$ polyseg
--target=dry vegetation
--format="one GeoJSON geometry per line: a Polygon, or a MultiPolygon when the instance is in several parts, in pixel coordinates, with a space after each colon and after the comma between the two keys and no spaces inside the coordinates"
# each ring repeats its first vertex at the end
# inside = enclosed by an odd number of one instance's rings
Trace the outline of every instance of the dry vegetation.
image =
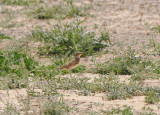
{"type": "Polygon", "coordinates": [[[1,0],[0,3],[0,75],[0,114],[5,115],[17,115],[21,114],[28,115],[60,115],[64,114],[79,115],[108,115],[112,114],[129,115],[158,115],[160,112],[160,44],[160,0],[146,0],[142,1],[136,0],[1,0]],[[60,67],[73,58],[75,52],[83,52],[82,58],[79,66],[72,70],[71,76],[67,70],[60,70],[60,67]]]}

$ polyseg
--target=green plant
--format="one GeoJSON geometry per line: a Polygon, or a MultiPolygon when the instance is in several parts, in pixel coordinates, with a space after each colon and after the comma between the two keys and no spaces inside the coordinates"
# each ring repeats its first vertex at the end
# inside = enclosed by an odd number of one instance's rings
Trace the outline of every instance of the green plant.
{"type": "Polygon", "coordinates": [[[127,84],[123,83],[118,83],[118,81],[116,82],[110,82],[103,85],[109,90],[107,91],[109,91],[106,96],[107,96],[108,101],[109,100],[122,99],[131,98],[132,96],[143,95],[142,87],[134,83],[127,84]]]}
{"type": "Polygon", "coordinates": [[[139,113],[139,115],[156,115],[158,114],[154,113],[152,109],[148,107],[143,107],[142,110],[143,108],[143,112],[139,113]]]}
{"type": "Polygon", "coordinates": [[[23,69],[25,68],[29,71],[33,70],[38,63],[33,60],[32,58],[27,58],[29,57],[25,54],[20,53],[16,51],[13,51],[9,52],[0,52],[0,58],[1,62],[0,63],[1,67],[0,68],[0,72],[4,72],[8,73],[13,72],[20,76],[21,72],[20,72],[21,70],[19,69],[23,69]]]}
{"type": "Polygon", "coordinates": [[[0,27],[7,28],[11,28],[17,26],[19,26],[19,24],[18,24],[14,21],[15,15],[15,11],[9,10],[8,8],[4,8],[2,11],[3,17],[1,19],[0,23],[0,27]]]}
{"type": "Polygon", "coordinates": [[[130,68],[131,68],[135,65],[138,66],[138,64],[142,65],[142,66],[144,69],[144,65],[142,64],[146,64],[144,63],[141,64],[140,62],[142,61],[140,57],[135,57],[135,54],[130,52],[128,52],[132,54],[128,54],[125,56],[117,57],[102,64],[98,64],[96,69],[95,71],[96,73],[107,74],[112,73],[112,72],[118,75],[120,74],[121,75],[129,75],[133,74],[133,73],[130,68]]]}
{"type": "MultiPolygon", "coordinates": [[[[81,26],[81,22],[82,23],[86,20],[79,21],[81,20],[77,20],[74,24],[71,25],[67,24],[63,26],[64,25],[60,25],[54,26],[55,27],[51,30],[46,30],[44,31],[39,28],[38,29],[38,30],[33,31],[32,35],[29,37],[32,39],[36,39],[44,42],[45,45],[42,47],[40,47],[40,55],[54,55],[61,57],[75,54],[76,52],[80,51],[84,53],[84,56],[89,55],[91,55],[98,51],[107,46],[107,44],[103,44],[102,41],[106,38],[102,37],[96,37],[96,34],[93,32],[87,31],[89,32],[85,32],[85,27],[81,26]]],[[[108,36],[106,39],[108,40],[108,36]]]]}
{"type": "Polygon", "coordinates": [[[148,48],[153,48],[153,51],[151,53],[154,55],[160,55],[160,43],[157,41],[152,37],[151,37],[149,46],[151,46],[148,48]]]}
{"type": "Polygon", "coordinates": [[[43,109],[42,114],[47,115],[58,115],[65,114],[69,112],[71,108],[64,103],[63,98],[64,97],[59,97],[62,99],[60,100],[59,101],[54,99],[52,100],[43,107],[44,108],[46,109],[43,109]]]}
{"type": "Polygon", "coordinates": [[[0,40],[3,39],[10,39],[10,37],[5,35],[6,34],[0,33],[0,40]]]}
{"type": "Polygon", "coordinates": [[[72,0],[67,0],[67,4],[65,3],[61,3],[56,5],[50,6],[45,6],[47,5],[40,6],[34,9],[34,11],[31,11],[31,13],[35,18],[40,19],[50,19],[52,18],[60,20],[63,19],[71,17],[80,16],[85,16],[87,15],[87,11],[89,8],[89,6],[86,10],[86,7],[77,7],[74,5],[72,0]]]}
{"type": "Polygon", "coordinates": [[[112,45],[111,44],[110,38],[109,31],[102,31],[100,32],[101,36],[102,37],[100,37],[102,41],[105,41],[108,45],[112,45]]]}
{"type": "Polygon", "coordinates": [[[42,19],[51,19],[49,18],[61,19],[65,18],[65,12],[67,11],[63,10],[63,9],[61,5],[55,5],[51,7],[45,6],[41,6],[36,9],[34,9],[36,10],[32,12],[35,18],[42,19]]]}
{"type": "Polygon", "coordinates": [[[1,90],[4,89],[2,90],[9,89],[24,88],[26,88],[28,83],[28,78],[22,77],[24,78],[18,78],[20,77],[14,74],[7,74],[9,75],[5,75],[5,77],[1,77],[0,80],[0,88],[1,90]]]}
{"type": "Polygon", "coordinates": [[[160,33],[160,25],[158,25],[152,28],[150,29],[158,33],[160,33]]]}
{"type": "MultiPolygon", "coordinates": [[[[34,3],[38,1],[36,0],[3,0],[0,2],[8,5],[29,5],[30,3],[34,3]]],[[[40,0],[40,2],[43,2],[43,0],[40,0]]]]}
{"type": "Polygon", "coordinates": [[[70,8],[68,11],[67,17],[68,16],[72,17],[77,16],[85,16],[88,9],[86,11],[85,9],[80,7],[76,7],[73,3],[73,0],[67,0],[68,7],[70,8]],[[82,13],[82,8],[84,10],[82,13]]]}
{"type": "Polygon", "coordinates": [[[117,75],[133,75],[132,79],[133,78],[134,78],[138,80],[138,78],[136,78],[136,76],[141,75],[141,80],[145,80],[144,79],[149,77],[145,73],[148,73],[148,75],[152,73],[154,73],[158,74],[159,70],[158,71],[159,65],[159,61],[154,62],[148,59],[146,60],[142,60],[142,58],[138,55],[140,54],[136,54],[134,50],[130,49],[127,53],[122,56],[118,56],[108,61],[101,64],[97,64],[96,66],[97,66],[96,68],[92,68],[91,70],[93,73],[108,74],[113,73],[117,75]],[[143,72],[144,74],[142,75],[143,72]]]}
{"type": "Polygon", "coordinates": [[[59,75],[60,74],[60,70],[59,72],[57,68],[56,69],[54,65],[49,65],[47,66],[43,65],[38,67],[33,71],[33,73],[34,75],[40,77],[45,78],[43,77],[48,78],[50,78],[56,75],[59,75]]]}
{"type": "Polygon", "coordinates": [[[75,69],[72,70],[73,73],[80,73],[85,72],[86,68],[87,70],[86,66],[82,65],[77,66],[75,69]]]}
{"type": "Polygon", "coordinates": [[[30,58],[25,54],[20,53],[17,51],[7,51],[9,52],[0,51],[0,74],[1,78],[0,79],[1,85],[0,89],[5,89],[10,88],[8,89],[18,88],[22,88],[27,86],[27,78],[32,72],[36,67],[38,63],[31,58],[30,58]],[[6,80],[7,79],[9,80],[6,80]],[[3,82],[4,81],[6,82],[3,82]]]}
{"type": "Polygon", "coordinates": [[[145,96],[146,94],[145,101],[146,102],[151,104],[156,103],[160,101],[160,97],[157,96],[159,95],[155,93],[157,92],[151,91],[150,91],[146,92],[145,96]]]}
{"type": "Polygon", "coordinates": [[[133,96],[142,95],[144,94],[143,89],[143,88],[134,82],[129,84],[121,83],[115,78],[117,77],[111,76],[104,76],[99,78],[97,78],[92,82],[88,82],[89,80],[88,78],[70,77],[72,78],[64,77],[52,77],[52,84],[57,88],[55,89],[72,90],[80,90],[79,95],[90,95],[91,93],[102,92],[107,92],[106,95],[107,99],[109,100],[122,99],[131,98],[133,96]]]}
{"type": "Polygon", "coordinates": [[[112,108],[112,110],[110,111],[104,111],[102,112],[108,115],[116,114],[127,115],[133,115],[132,108],[128,106],[124,106],[124,109],[120,109],[119,107],[117,108],[112,108]]]}
{"type": "Polygon", "coordinates": [[[17,109],[13,104],[7,103],[5,110],[4,109],[3,113],[0,114],[4,115],[20,115],[20,113],[17,109]]]}
{"type": "Polygon", "coordinates": [[[131,76],[131,80],[141,81],[142,79],[142,81],[146,79],[147,78],[149,78],[144,75],[146,74],[140,73],[136,73],[138,74],[134,74],[131,76]]]}
{"type": "Polygon", "coordinates": [[[83,113],[86,115],[100,115],[100,113],[95,111],[88,111],[83,113]]]}

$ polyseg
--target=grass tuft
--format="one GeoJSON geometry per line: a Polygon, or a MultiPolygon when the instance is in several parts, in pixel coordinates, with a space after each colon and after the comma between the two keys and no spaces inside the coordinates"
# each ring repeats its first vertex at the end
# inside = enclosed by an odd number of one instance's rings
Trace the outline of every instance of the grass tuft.
{"type": "Polygon", "coordinates": [[[52,101],[48,103],[44,106],[46,107],[42,107],[46,109],[44,111],[43,109],[43,114],[46,115],[59,115],[66,114],[70,111],[70,107],[66,105],[63,101],[59,101],[55,100],[57,101],[50,100],[52,101]]]}
{"type": "Polygon", "coordinates": [[[152,28],[150,29],[158,33],[160,33],[160,25],[158,25],[152,28]]]}
{"type": "Polygon", "coordinates": [[[0,40],[3,39],[10,39],[10,37],[5,35],[6,34],[0,33],[0,40]]]}
{"type": "Polygon", "coordinates": [[[116,114],[127,115],[133,115],[133,112],[131,111],[133,111],[131,107],[127,106],[123,106],[125,107],[122,109],[118,107],[119,108],[112,108],[112,110],[108,111],[101,111],[107,115],[111,115],[114,114],[112,115],[116,114]]]}
{"type": "Polygon", "coordinates": [[[158,103],[160,100],[160,96],[157,96],[159,95],[155,92],[153,91],[149,91],[147,92],[146,93],[145,102],[151,104],[158,103]]]}

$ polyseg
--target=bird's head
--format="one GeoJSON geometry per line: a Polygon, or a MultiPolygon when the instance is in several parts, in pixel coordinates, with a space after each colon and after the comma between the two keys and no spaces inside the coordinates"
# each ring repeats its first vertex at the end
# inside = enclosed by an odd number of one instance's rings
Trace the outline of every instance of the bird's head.
{"type": "Polygon", "coordinates": [[[80,58],[80,56],[84,53],[80,52],[78,52],[75,54],[75,58],[80,58]]]}

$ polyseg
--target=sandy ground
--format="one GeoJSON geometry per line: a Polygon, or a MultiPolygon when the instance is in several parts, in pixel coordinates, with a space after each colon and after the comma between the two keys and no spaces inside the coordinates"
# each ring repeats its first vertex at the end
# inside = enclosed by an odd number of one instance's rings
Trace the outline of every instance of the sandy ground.
{"type": "MultiPolygon", "coordinates": [[[[149,28],[145,26],[145,22],[152,27],[153,27],[159,24],[160,26],[160,0],[101,0],[85,0],[86,3],[91,3],[94,7],[90,10],[90,14],[94,15],[93,17],[87,16],[87,22],[83,25],[86,25],[88,30],[94,31],[94,25],[97,24],[101,30],[109,30],[112,40],[113,47],[108,47],[109,51],[115,50],[121,52],[120,46],[130,46],[134,47],[139,51],[143,46],[143,44],[148,44],[152,35],[156,41],[160,38],[160,35],[156,34],[153,35],[149,28]]],[[[114,107],[122,107],[125,105],[131,106],[135,114],[137,114],[141,111],[143,107],[150,107],[154,112],[158,114],[160,113],[160,109],[158,109],[159,104],[146,104],[144,101],[145,96],[137,96],[132,98],[132,99],[108,101],[103,99],[104,95],[103,93],[96,94],[92,96],[81,96],[77,95],[77,91],[73,91],[67,90],[69,91],[61,91],[67,104],[73,107],[77,108],[76,114],[80,115],[85,112],[90,111],[100,111],[105,110],[103,111],[109,110],[114,107]]],[[[6,49],[8,45],[13,45],[15,40],[23,39],[27,35],[38,25],[40,26],[49,27],[49,26],[45,21],[34,19],[28,19],[26,15],[16,14],[17,15],[14,21],[19,24],[23,24],[23,26],[18,26],[11,28],[6,28],[0,27],[0,32],[4,33],[15,38],[11,40],[7,40],[0,42],[0,49],[6,49]]],[[[0,90],[0,96],[2,101],[0,101],[0,112],[2,112],[8,103],[12,103],[14,105],[20,110],[23,108],[23,100],[28,97],[26,89],[17,89],[15,90],[0,90]]],[[[102,63],[107,60],[114,57],[114,54],[104,54],[106,55],[99,56],[95,58],[97,63],[102,63]]],[[[148,86],[159,87],[160,89],[160,80],[145,80],[144,85],[148,86]]],[[[8,6],[0,6],[0,12],[1,12],[6,8],[16,11],[23,9],[25,7],[19,6],[8,6]]],[[[81,60],[81,64],[83,64],[88,67],[92,67],[93,62],[89,61],[92,57],[88,57],[81,60]]],[[[100,76],[96,74],[85,73],[77,76],[80,77],[87,77],[91,78],[90,82],[95,78],[100,76]]],[[[33,98],[31,102],[33,102],[30,107],[37,108],[39,104],[36,100],[38,99],[33,98]]],[[[45,59],[40,59],[42,64],[50,65],[51,60],[45,59]]],[[[127,81],[131,76],[119,76],[121,81],[127,81]]],[[[31,47],[36,48],[38,47],[37,43],[30,42],[29,45],[31,47]]],[[[57,20],[51,19],[47,21],[52,24],[56,24],[57,20]]],[[[37,114],[38,108],[37,111],[31,111],[31,113],[37,114]]],[[[1,18],[4,14],[0,13],[1,18]]],[[[75,114],[75,112],[71,112],[70,114],[75,114]]],[[[64,23],[68,21],[67,18],[64,23]]],[[[37,52],[32,52],[35,54],[37,52]]]]}
{"type": "MultiPolygon", "coordinates": [[[[145,103],[145,96],[134,96],[133,98],[124,100],[113,100],[109,101],[104,97],[106,96],[105,93],[94,93],[89,96],[83,96],[79,95],[79,91],[77,90],[59,90],[58,92],[61,94],[63,94],[63,98],[66,103],[71,107],[76,108],[76,111],[71,111],[70,114],[76,114],[80,115],[86,112],[93,111],[97,112],[102,111],[108,111],[112,109],[112,108],[116,108],[121,107],[119,108],[124,108],[124,106],[129,106],[133,109],[133,113],[136,114],[137,114],[143,111],[142,108],[145,107],[147,108],[148,107],[154,112],[158,114],[160,111],[158,104],[149,104],[145,103]]],[[[25,114],[29,112],[31,113],[38,114],[40,110],[40,104],[41,106],[43,102],[45,102],[43,98],[37,97],[29,97],[27,93],[27,89],[25,88],[21,89],[9,90],[0,90],[0,95],[1,99],[0,104],[0,113],[3,112],[7,104],[11,104],[15,106],[20,112],[21,110],[21,114],[25,114]],[[28,100],[29,99],[30,104],[28,105],[30,109],[30,111],[28,111],[24,112],[24,109],[28,100]]],[[[82,78],[85,77],[92,78],[87,82],[91,82],[95,79],[93,78],[99,78],[99,75],[97,74],[85,73],[77,75],[73,73],[72,78],[73,76],[82,78]]],[[[158,80],[145,80],[143,85],[146,86],[150,86],[157,87],[157,89],[160,85],[160,81],[158,80]]],[[[118,77],[122,83],[123,81],[127,82],[131,76],[125,75],[127,76],[119,75],[118,77]]],[[[34,90],[35,94],[36,92],[41,95],[42,92],[43,94],[42,90],[38,89],[35,88],[34,90]]],[[[69,75],[63,75],[65,76],[60,76],[63,77],[69,77],[69,75]]]]}

